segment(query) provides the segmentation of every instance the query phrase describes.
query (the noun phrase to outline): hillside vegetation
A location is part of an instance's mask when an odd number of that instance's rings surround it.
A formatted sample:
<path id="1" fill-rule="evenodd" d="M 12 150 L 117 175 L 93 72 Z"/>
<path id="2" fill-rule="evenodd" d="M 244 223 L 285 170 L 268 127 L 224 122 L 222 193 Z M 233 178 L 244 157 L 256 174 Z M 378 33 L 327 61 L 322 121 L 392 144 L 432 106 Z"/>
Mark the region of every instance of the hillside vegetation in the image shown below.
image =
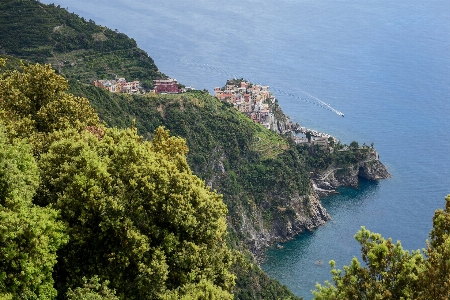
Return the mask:
<path id="1" fill-rule="evenodd" d="M 295 146 L 286 138 L 264 128 L 237 111 L 232 106 L 217 100 L 206 92 L 199 91 L 177 95 L 154 95 L 150 96 L 128 95 L 115 95 L 93 87 L 74 84 L 72 90 L 75 94 L 85 96 L 90 99 L 102 119 L 112 126 L 125 126 L 134 122 L 140 133 L 150 139 L 155 128 L 162 125 L 169 129 L 172 134 L 186 138 L 187 144 L 190 150 L 187 156 L 190 165 L 195 173 L 207 182 L 209 186 L 224 194 L 224 200 L 229 210 L 229 222 L 234 233 L 240 241 L 247 239 L 246 232 L 241 230 L 243 218 L 242 213 L 247 214 L 250 219 L 253 214 L 260 214 L 263 207 L 265 220 L 269 222 L 274 218 L 282 218 L 292 212 L 279 210 L 278 207 L 285 205 L 284 201 L 294 195 L 307 195 L 312 192 L 307 166 Z"/>
<path id="2" fill-rule="evenodd" d="M 84 83 L 90 83 L 94 80 L 99 79 L 114 78 L 114 76 L 125 77 L 128 81 L 141 80 L 145 89 L 153 86 L 152 79 L 166 77 L 160 73 L 153 60 L 142 50 L 137 47 L 136 41 L 123 34 L 105 27 L 96 25 L 93 20 L 87 20 L 67 11 L 59 6 L 52 5 L 46 5 L 34 0 L 0 0 L 0 50 L 0 54 L 13 55 L 34 62 L 51 64 L 54 69 L 67 78 L 77 80 Z"/>

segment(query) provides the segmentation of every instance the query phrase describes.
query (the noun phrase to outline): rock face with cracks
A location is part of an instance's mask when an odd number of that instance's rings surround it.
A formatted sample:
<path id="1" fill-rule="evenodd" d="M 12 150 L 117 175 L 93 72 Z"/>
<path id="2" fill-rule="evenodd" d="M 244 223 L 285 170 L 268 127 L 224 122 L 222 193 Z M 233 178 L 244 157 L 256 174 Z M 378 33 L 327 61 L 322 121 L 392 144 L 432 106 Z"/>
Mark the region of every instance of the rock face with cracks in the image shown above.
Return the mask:
<path id="1" fill-rule="evenodd" d="M 307 230 L 311 230 L 322 225 L 331 218 L 324 207 L 322 205 L 319 197 L 323 197 L 335 193 L 337 188 L 344 186 L 353 187 L 358 187 L 360 177 L 369 180 L 374 180 L 383 179 L 391 177 L 386 167 L 380 162 L 378 153 L 373 148 L 366 159 L 357 163 L 349 165 L 344 168 L 334 167 L 329 169 L 323 173 L 314 175 L 311 182 L 313 188 L 311 194 L 301 196 L 297 195 L 281 201 L 282 204 L 277 207 L 278 213 L 270 221 L 263 218 L 264 209 L 270 206 L 270 203 L 263 204 L 261 208 L 257 208 L 250 214 L 243 212 L 241 214 L 242 221 L 239 230 L 247 235 L 246 241 L 250 250 L 259 262 L 263 259 L 264 250 L 268 247 L 279 242 L 285 242 L 292 239 L 297 235 Z"/>
<path id="2" fill-rule="evenodd" d="M 378 153 L 372 148 L 371 152 L 365 160 L 345 167 L 331 167 L 324 172 L 316 175 L 313 179 L 313 185 L 315 190 L 319 196 L 325 196 L 336 192 L 336 189 L 343 186 L 353 187 L 357 187 L 359 183 L 359 178 L 363 178 L 367 180 L 374 180 L 383 179 L 391 177 L 385 165 L 380 162 Z"/>
<path id="3" fill-rule="evenodd" d="M 254 255 L 257 261 L 261 261 L 266 248 L 278 242 L 285 242 L 292 239 L 297 235 L 307 230 L 311 230 L 324 224 L 330 217 L 326 210 L 322 205 L 317 195 L 313 192 L 311 195 L 301 196 L 295 196 L 288 199 L 284 199 L 283 205 L 276 208 L 279 212 L 272 220 L 268 221 L 263 218 L 263 210 L 259 209 L 249 217 L 244 211 L 241 215 L 242 221 L 240 230 L 246 233 L 247 237 L 246 241 L 252 254 Z"/>

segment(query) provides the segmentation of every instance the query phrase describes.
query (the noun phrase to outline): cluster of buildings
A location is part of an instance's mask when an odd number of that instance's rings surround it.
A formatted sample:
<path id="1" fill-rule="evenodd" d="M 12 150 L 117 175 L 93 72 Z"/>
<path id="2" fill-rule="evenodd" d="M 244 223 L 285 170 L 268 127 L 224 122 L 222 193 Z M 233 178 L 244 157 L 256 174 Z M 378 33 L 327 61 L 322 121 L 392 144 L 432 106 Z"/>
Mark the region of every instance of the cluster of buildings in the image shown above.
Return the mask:
<path id="1" fill-rule="evenodd" d="M 275 97 L 269 90 L 269 86 L 255 85 L 243 80 L 229 80 L 224 88 L 216 87 L 214 90 L 214 96 L 220 100 L 234 105 L 234 107 L 246 115 L 254 121 L 269 129 L 276 131 L 276 121 L 270 105 L 275 103 Z M 301 134 L 301 136 L 295 135 L 293 137 L 295 143 L 300 144 L 307 143 L 313 145 L 317 145 L 321 148 L 327 148 L 331 136 L 336 143 L 338 140 L 328 134 L 302 127 L 298 123 L 294 124 L 288 120 L 289 125 L 285 130 Z"/>
<path id="2" fill-rule="evenodd" d="M 115 77 L 117 78 L 113 80 L 95 80 L 94 82 L 94 86 L 102 88 L 114 93 L 139 93 L 143 91 L 139 81 L 126 82 L 125 78 L 119 78 Z"/>
<path id="3" fill-rule="evenodd" d="M 141 86 L 139 81 L 128 82 L 123 78 L 117 78 L 117 77 L 113 80 L 95 80 L 93 84 L 97 87 L 103 88 L 113 93 L 144 93 L 145 91 Z M 150 91 L 159 94 L 176 94 L 184 92 L 187 90 L 193 90 L 192 87 L 182 89 L 178 83 L 176 79 L 168 78 L 169 79 L 153 80 L 154 86 L 154 90 Z"/>
<path id="4" fill-rule="evenodd" d="M 275 98 L 269 90 L 269 86 L 255 85 L 245 81 L 239 81 L 236 83 L 228 82 L 226 86 L 222 88 L 218 87 L 214 88 L 214 93 L 215 97 L 222 101 L 233 104 L 235 108 L 243 113 L 256 122 L 270 129 L 270 125 L 274 120 L 274 116 L 270 108 L 269 103 L 275 103 Z"/>

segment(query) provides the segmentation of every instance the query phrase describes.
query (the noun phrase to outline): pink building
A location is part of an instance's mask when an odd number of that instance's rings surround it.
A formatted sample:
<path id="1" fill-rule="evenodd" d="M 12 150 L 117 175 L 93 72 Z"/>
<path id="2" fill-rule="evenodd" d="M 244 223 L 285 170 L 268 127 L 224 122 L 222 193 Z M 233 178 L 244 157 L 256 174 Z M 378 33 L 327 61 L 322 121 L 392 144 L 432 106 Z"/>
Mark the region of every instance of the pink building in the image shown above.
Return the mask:
<path id="1" fill-rule="evenodd" d="M 155 88 L 155 93 L 179 93 L 180 91 L 179 86 L 178 88 L 178 83 L 176 79 L 166 79 L 162 80 L 153 80 Z"/>

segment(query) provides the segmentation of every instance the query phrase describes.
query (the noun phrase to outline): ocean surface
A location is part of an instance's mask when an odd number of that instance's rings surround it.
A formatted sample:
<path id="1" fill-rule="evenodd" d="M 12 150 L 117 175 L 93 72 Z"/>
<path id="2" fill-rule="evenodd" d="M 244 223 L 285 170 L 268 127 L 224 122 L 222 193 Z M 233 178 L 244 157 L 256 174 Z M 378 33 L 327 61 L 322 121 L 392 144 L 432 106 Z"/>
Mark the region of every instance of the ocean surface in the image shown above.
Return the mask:
<path id="1" fill-rule="evenodd" d="M 286 285 L 296 294 L 310 300 L 315 283 L 330 279 L 328 261 L 334 259 L 339 267 L 349 264 L 353 256 L 359 256 L 359 247 L 353 236 L 361 226 L 401 241 L 405 249 L 423 249 L 428 236 L 434 211 L 444 206 L 444 199 L 450 190 L 450 2 L 446 0 L 364 0 L 284 0 L 276 1 L 262 0 L 232 1 L 204 0 L 169 1 L 119 0 L 54 0 L 57 4 L 87 19 L 124 33 L 133 38 L 154 60 L 162 72 L 188 86 L 213 91 L 214 86 L 223 86 L 228 78 L 243 77 L 255 83 L 269 85 L 284 110 L 292 119 L 304 126 L 329 133 L 346 143 L 356 140 L 360 143 L 374 144 L 393 178 L 376 182 L 362 182 L 358 189 L 342 189 L 340 194 L 322 200 L 333 219 L 326 225 L 285 244 L 283 250 L 269 248 L 263 270 Z M 333 110 L 344 113 L 345 117 L 338 116 Z"/>

